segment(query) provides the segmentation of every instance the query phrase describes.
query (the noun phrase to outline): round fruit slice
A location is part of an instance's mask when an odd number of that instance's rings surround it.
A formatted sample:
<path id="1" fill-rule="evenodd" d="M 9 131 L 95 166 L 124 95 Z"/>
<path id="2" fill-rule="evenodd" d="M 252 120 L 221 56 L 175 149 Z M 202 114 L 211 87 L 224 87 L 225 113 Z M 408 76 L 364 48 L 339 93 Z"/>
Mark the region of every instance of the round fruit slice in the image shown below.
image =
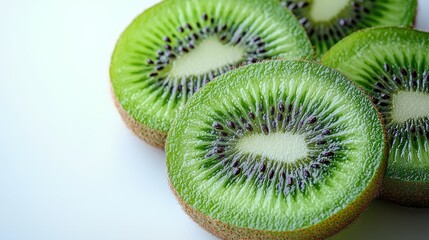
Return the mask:
<path id="1" fill-rule="evenodd" d="M 317 239 L 329 236 L 354 220 L 375 196 L 385 168 L 385 135 L 377 112 L 367 97 L 342 75 L 334 70 L 314 63 L 295 61 L 269 61 L 239 68 L 223 75 L 197 93 L 184 109 L 169 134 L 166 148 L 169 179 L 173 190 L 187 213 L 205 229 L 224 239 L 282 239 L 286 238 Z"/>
<path id="2" fill-rule="evenodd" d="M 178 112 L 193 94 L 213 78 L 238 66 L 265 59 L 280 58 L 311 58 L 313 54 L 310 43 L 302 27 L 290 12 L 286 13 L 275 1 L 243 0 L 232 1 L 228 0 L 170 0 L 158 4 L 137 17 L 121 36 L 116 46 L 111 63 L 111 80 L 117 106 L 122 116 L 129 126 L 139 137 L 156 146 L 163 147 L 165 142 L 166 134 Z"/>
<path id="3" fill-rule="evenodd" d="M 421 32 L 409 29 L 391 27 L 393 28 L 378 28 L 363 30 L 351 35 L 336 45 L 321 59 L 324 64 L 336 68 L 344 73 L 367 92 L 383 117 L 390 139 L 390 151 L 383 193 L 384 197 L 404 205 L 429 207 L 429 33 Z"/>
<path id="4" fill-rule="evenodd" d="M 360 29 L 376 26 L 410 26 L 413 24 L 417 7 L 417 0 L 344 0 L 279 0 L 283 6 L 291 10 L 297 17 L 306 30 L 314 46 L 319 57 L 338 41 L 353 32 Z"/>

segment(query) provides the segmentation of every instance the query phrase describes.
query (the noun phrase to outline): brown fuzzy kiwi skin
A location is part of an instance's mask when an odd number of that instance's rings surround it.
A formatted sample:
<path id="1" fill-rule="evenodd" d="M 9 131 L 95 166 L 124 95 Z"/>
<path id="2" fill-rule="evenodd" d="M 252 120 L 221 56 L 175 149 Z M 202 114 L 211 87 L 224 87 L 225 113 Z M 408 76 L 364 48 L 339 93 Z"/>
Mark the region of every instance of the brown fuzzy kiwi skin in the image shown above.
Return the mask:
<path id="1" fill-rule="evenodd" d="M 406 182 L 398 179 L 385 177 L 384 179 L 383 186 L 380 196 L 381 199 L 388 200 L 400 205 L 410 207 L 429 208 L 429 182 L 422 183 L 418 182 Z"/>
<path id="2" fill-rule="evenodd" d="M 302 240 L 309 239 L 309 240 L 324 239 L 337 233 L 356 220 L 362 212 L 368 208 L 373 199 L 377 197 L 381 186 L 386 167 L 386 158 L 384 157 L 382 166 L 380 166 L 375 176 L 369 185 L 347 208 L 343 209 L 324 221 L 310 227 L 291 231 L 270 231 L 246 228 L 229 225 L 200 212 L 184 201 L 179 195 L 169 180 L 170 187 L 173 193 L 186 213 L 198 224 L 203 228 L 214 235 L 222 239 L 235 240 L 241 239 L 270 240 L 298 239 Z M 386 147 L 384 156 L 387 156 L 387 149 Z"/>
<path id="3" fill-rule="evenodd" d="M 122 106 L 117 98 L 114 93 L 113 89 L 111 90 L 114 103 L 120 115 L 126 124 L 126 125 L 135 135 L 149 144 L 160 149 L 164 150 L 167 136 L 166 132 L 159 131 L 152 129 L 136 120 L 130 115 L 127 112 Z"/>

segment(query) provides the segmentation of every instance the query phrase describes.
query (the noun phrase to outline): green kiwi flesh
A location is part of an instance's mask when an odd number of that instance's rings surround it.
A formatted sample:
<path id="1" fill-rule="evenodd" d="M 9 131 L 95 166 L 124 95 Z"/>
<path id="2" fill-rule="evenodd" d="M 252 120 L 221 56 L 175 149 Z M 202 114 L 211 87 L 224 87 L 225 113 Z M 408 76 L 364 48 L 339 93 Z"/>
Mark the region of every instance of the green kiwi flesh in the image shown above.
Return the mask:
<path id="1" fill-rule="evenodd" d="M 163 147 L 166 134 L 177 114 L 195 92 L 219 75 L 236 67 L 261 60 L 283 58 L 287 59 L 298 58 L 311 58 L 313 54 L 311 44 L 302 27 L 290 12 L 286 12 L 274 1 L 244 0 L 231 1 L 227 0 L 172 0 L 162 2 L 139 15 L 126 29 L 118 41 L 112 57 L 110 73 L 115 101 L 124 110 L 122 116 L 130 127 L 142 138 L 150 143 L 156 142 L 156 146 Z"/>
<path id="2" fill-rule="evenodd" d="M 258 63 L 232 70 L 208 84 L 193 97 L 181 112 L 168 135 L 166 148 L 168 172 L 171 187 L 185 210 L 197 223 L 221 239 L 320 239 L 332 235 L 353 221 L 375 197 L 385 169 L 386 146 L 385 135 L 379 116 L 369 99 L 350 81 L 337 71 L 318 64 L 302 61 L 277 60 Z"/>
<path id="3" fill-rule="evenodd" d="M 387 169 L 383 191 L 383 197 L 404 205 L 412 206 L 429 207 L 429 33 L 405 28 L 389 27 L 382 27 L 358 31 L 340 42 L 329 51 L 322 59 L 322 63 L 335 68 L 344 73 L 365 91 L 369 95 L 383 117 L 390 140 L 390 150 Z"/>
<path id="4" fill-rule="evenodd" d="M 338 41 L 353 32 L 357 30 L 369 27 L 382 26 L 410 26 L 413 24 L 417 7 L 417 0 L 279 0 L 283 6 L 292 11 L 297 17 L 306 30 L 319 58 L 320 56 Z"/>

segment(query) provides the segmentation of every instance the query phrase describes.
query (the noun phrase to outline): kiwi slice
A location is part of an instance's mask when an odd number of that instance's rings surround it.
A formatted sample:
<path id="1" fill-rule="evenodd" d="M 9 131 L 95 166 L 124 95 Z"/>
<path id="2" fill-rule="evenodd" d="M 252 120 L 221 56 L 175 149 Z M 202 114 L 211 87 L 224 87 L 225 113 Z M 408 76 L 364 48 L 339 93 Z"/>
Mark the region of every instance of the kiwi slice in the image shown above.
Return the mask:
<path id="1" fill-rule="evenodd" d="M 411 26 L 414 21 L 417 5 L 417 0 L 279 0 L 283 6 L 291 10 L 297 17 L 306 30 L 312 43 L 315 47 L 318 58 L 338 41 L 353 32 L 360 29 L 377 26 Z"/>
<path id="2" fill-rule="evenodd" d="M 114 51 L 111 63 L 111 81 L 116 102 L 120 112 L 130 128 L 141 138 L 158 147 L 164 146 L 167 131 L 180 110 L 194 93 L 217 76 L 238 66 L 266 59 L 279 58 L 311 58 L 313 54 L 310 42 L 303 28 L 290 12 L 285 13 L 276 1 L 242 0 L 233 1 L 227 0 L 171 0 L 162 2 L 146 11 L 136 18 L 121 36 Z"/>
<path id="3" fill-rule="evenodd" d="M 396 202 L 404 205 L 429 207 L 429 33 L 404 28 L 384 27 L 359 31 L 351 35 L 336 45 L 322 58 L 322 62 L 341 71 L 367 92 L 383 117 L 390 139 L 390 151 L 387 171 L 384 184 L 383 196 Z"/>
<path id="4" fill-rule="evenodd" d="M 317 239 L 329 236 L 353 221 L 375 196 L 385 168 L 385 136 L 379 116 L 367 96 L 341 74 L 334 70 L 318 64 L 302 61 L 277 60 L 253 64 L 228 72 L 198 92 L 184 108 L 169 134 L 166 148 L 168 172 L 171 186 L 184 209 L 194 220 L 207 230 L 224 239 L 283 239 L 288 238 Z"/>

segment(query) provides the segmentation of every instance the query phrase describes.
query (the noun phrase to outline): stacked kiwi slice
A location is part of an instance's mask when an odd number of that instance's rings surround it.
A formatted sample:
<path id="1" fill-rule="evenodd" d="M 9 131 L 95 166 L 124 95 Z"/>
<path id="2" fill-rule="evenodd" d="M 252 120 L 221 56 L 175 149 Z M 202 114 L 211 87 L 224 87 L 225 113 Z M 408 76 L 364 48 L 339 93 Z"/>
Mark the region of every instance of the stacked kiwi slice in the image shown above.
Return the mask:
<path id="1" fill-rule="evenodd" d="M 117 43 L 111 62 L 111 81 L 116 104 L 127 125 L 141 138 L 155 146 L 163 148 L 167 132 L 180 110 L 199 89 L 219 75 L 239 66 L 267 59 L 286 58 L 312 58 L 313 54 L 310 42 L 304 30 L 291 12 L 285 12 L 276 1 L 244 0 L 211 0 L 207 1 L 197 0 L 171 0 L 162 2 L 139 15 L 124 32 Z"/>
<path id="2" fill-rule="evenodd" d="M 415 14 L 417 7 L 417 0 L 279 0 L 282 6 L 289 9 L 294 13 L 306 30 L 316 50 L 318 58 L 332 46 L 341 39 L 353 32 L 360 29 L 378 26 L 411 26 L 414 21 Z"/>
<path id="3" fill-rule="evenodd" d="M 183 110 L 168 136 L 167 153 L 167 163 L 171 186 L 186 212 L 204 228 L 223 239 L 319 239 L 332 235 L 354 220 L 359 214 L 375 197 L 385 169 L 385 137 L 380 118 L 368 97 L 337 71 L 315 63 L 296 61 L 269 61 L 240 68 L 224 74 L 198 92 Z"/>
<path id="4" fill-rule="evenodd" d="M 387 198 L 404 205 L 429 207 L 429 33 L 409 29 L 393 27 L 362 30 L 353 34 L 336 45 L 322 58 L 322 62 L 327 65 L 336 68 L 345 74 L 370 95 L 382 116 L 390 138 L 390 149 L 387 172 L 384 183 L 383 197 Z"/>

